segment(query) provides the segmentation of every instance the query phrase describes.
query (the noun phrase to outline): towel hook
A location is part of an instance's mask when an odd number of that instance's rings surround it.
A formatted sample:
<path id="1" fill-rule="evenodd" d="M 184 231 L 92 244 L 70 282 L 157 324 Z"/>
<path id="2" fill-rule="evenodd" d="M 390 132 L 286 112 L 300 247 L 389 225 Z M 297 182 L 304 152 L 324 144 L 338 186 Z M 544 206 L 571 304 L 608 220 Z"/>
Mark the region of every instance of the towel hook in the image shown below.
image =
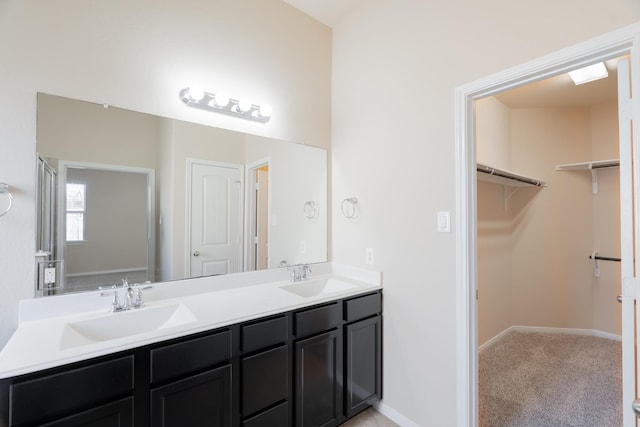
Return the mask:
<path id="1" fill-rule="evenodd" d="M 0 195 L 5 195 L 8 199 L 8 205 L 4 211 L 0 212 L 0 216 L 7 214 L 10 210 L 12 206 L 12 195 L 10 191 L 9 190 L 9 185 L 5 183 L 1 182 L 0 183 Z"/>
<path id="2" fill-rule="evenodd" d="M 341 207 L 341 211 L 345 218 L 352 218 L 356 215 L 358 199 L 355 196 L 350 198 L 346 198 L 342 200 Z"/>
<path id="3" fill-rule="evenodd" d="M 304 205 L 304 213 L 306 218 L 311 219 L 315 218 L 317 214 L 317 205 L 315 201 L 306 201 Z"/>

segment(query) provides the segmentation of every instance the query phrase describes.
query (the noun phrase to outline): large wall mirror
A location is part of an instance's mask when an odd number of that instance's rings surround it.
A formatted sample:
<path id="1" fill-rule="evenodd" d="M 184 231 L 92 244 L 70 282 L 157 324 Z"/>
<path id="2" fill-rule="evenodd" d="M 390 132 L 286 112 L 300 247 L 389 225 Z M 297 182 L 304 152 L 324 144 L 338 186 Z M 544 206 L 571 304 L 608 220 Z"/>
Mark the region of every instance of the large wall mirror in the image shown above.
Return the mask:
<path id="1" fill-rule="evenodd" d="M 125 278 L 131 283 L 155 282 L 274 268 L 284 261 L 289 264 L 327 262 L 327 155 L 324 149 L 211 127 L 40 93 L 37 99 L 37 150 L 38 156 L 37 245 L 38 253 L 37 296 L 89 290 L 119 284 Z"/>

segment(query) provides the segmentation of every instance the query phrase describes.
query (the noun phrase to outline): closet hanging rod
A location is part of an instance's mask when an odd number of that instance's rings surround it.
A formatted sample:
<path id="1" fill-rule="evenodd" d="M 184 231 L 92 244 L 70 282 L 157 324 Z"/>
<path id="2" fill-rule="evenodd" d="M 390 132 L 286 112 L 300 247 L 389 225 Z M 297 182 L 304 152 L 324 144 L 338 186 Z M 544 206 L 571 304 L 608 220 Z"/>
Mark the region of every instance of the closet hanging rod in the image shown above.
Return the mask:
<path id="1" fill-rule="evenodd" d="M 611 160 L 613 161 L 608 161 L 599 163 L 595 163 L 591 164 L 589 168 L 592 169 L 598 169 L 615 167 L 619 167 L 620 162 L 618 161 L 620 160 Z"/>
<path id="2" fill-rule="evenodd" d="M 600 260 L 610 261 L 621 262 L 621 258 L 609 257 L 597 256 L 599 255 L 594 256 L 590 255 L 589 258 L 589 259 Z"/>
<path id="3" fill-rule="evenodd" d="M 477 171 L 483 173 L 490 175 L 496 176 L 520 182 L 534 186 L 538 186 L 542 187 L 547 185 L 545 182 L 512 173 L 494 168 L 485 165 L 477 164 Z"/>

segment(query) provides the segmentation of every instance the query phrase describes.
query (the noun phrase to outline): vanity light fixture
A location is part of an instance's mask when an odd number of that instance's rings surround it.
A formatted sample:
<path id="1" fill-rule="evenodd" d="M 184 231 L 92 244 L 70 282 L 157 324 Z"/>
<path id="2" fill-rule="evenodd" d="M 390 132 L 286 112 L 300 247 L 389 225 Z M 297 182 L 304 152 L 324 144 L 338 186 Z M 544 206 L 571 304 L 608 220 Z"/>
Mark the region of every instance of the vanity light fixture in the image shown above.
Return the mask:
<path id="1" fill-rule="evenodd" d="M 608 71 L 604 63 L 600 62 L 592 65 L 575 70 L 571 71 L 568 73 L 575 85 L 579 85 L 601 79 L 608 77 Z"/>
<path id="2" fill-rule="evenodd" d="M 190 107 L 202 109 L 208 111 L 221 113 L 259 122 L 264 123 L 269 122 L 272 112 L 272 107 L 267 104 L 259 105 L 254 104 L 247 98 L 239 99 L 230 98 L 225 92 L 219 92 L 216 94 L 207 92 L 197 86 L 190 86 L 181 90 L 179 94 L 180 100 Z"/>

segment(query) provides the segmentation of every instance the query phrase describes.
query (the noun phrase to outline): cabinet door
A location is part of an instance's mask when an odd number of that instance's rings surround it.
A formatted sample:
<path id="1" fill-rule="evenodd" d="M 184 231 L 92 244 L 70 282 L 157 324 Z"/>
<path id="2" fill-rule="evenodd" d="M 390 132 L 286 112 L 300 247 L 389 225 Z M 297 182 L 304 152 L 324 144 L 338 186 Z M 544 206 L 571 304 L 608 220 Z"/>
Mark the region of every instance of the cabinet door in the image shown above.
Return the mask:
<path id="1" fill-rule="evenodd" d="M 371 318 L 345 326 L 346 337 L 345 362 L 346 385 L 345 394 L 345 414 L 350 417 L 365 409 L 379 399 L 381 395 L 381 316 Z"/>
<path id="2" fill-rule="evenodd" d="M 242 369 L 242 416 L 249 416 L 288 398 L 290 386 L 290 371 L 289 350 L 288 346 L 284 345 L 243 359 L 241 363 Z"/>
<path id="3" fill-rule="evenodd" d="M 131 397 L 85 411 L 50 423 L 42 424 L 43 427 L 133 427 L 133 398 Z"/>
<path id="4" fill-rule="evenodd" d="M 299 427 L 337 426 L 340 422 L 342 417 L 342 333 L 340 328 L 313 337 L 296 342 L 295 346 L 296 368 L 295 391 L 295 425 Z"/>
<path id="5" fill-rule="evenodd" d="M 231 379 L 231 366 L 227 365 L 222 367 L 189 377 L 151 390 L 151 426 L 176 427 L 226 427 L 231 425 L 232 398 Z"/>

